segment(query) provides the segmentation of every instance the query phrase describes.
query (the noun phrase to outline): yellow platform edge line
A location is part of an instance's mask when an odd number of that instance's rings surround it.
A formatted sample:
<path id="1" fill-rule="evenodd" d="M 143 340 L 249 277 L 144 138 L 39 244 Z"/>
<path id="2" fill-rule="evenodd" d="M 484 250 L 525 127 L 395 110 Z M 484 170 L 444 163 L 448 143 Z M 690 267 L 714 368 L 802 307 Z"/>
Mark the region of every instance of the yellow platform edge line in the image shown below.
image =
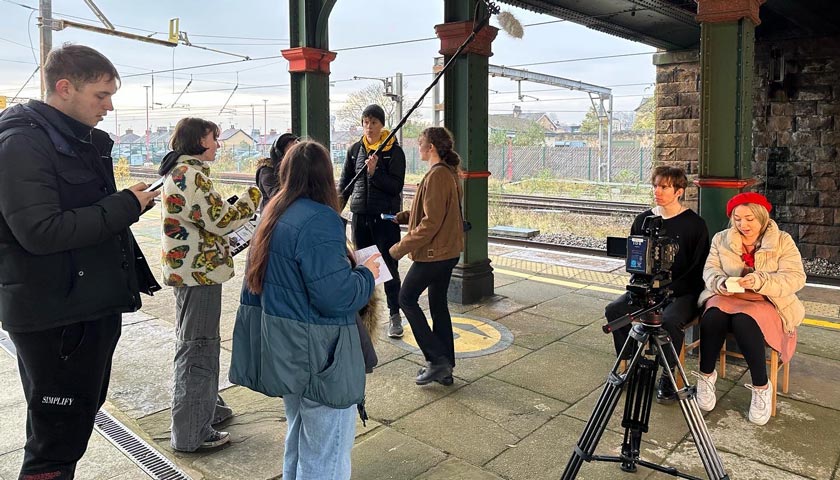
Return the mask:
<path id="1" fill-rule="evenodd" d="M 518 277 L 542 283 L 581 289 L 610 293 L 620 294 L 625 292 L 625 290 L 603 287 L 592 285 L 543 277 L 533 274 L 525 273 L 504 269 L 494 268 L 494 271 L 500 274 Z M 840 323 L 809 318 L 805 318 L 802 324 L 840 330 Z"/>

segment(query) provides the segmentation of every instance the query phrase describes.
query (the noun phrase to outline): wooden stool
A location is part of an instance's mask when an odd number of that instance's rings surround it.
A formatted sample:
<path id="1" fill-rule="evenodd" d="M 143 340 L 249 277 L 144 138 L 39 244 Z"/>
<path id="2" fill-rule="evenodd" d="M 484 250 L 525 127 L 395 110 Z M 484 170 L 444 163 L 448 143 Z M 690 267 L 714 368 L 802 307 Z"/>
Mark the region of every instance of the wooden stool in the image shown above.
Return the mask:
<path id="1" fill-rule="evenodd" d="M 774 389 L 772 396 L 771 416 L 776 416 L 777 394 L 780 387 L 778 383 L 778 371 L 781 366 L 783 372 L 782 377 L 781 391 L 787 395 L 789 389 L 790 369 L 790 363 L 781 364 L 778 352 L 770 348 L 770 358 L 765 361 L 769 367 L 769 377 Z M 725 377 L 726 359 L 727 355 L 743 359 L 743 354 L 735 352 L 730 352 L 726 350 L 726 342 L 729 338 L 729 334 L 721 350 L 719 359 L 720 367 L 720 377 Z"/>
<path id="2" fill-rule="evenodd" d="M 698 348 L 700 344 L 699 336 L 690 343 L 684 342 L 683 347 L 680 351 L 679 360 L 681 366 L 685 371 L 685 360 L 686 352 Z M 683 326 L 683 332 L 695 326 L 699 325 L 700 316 L 698 315 L 693 318 L 690 322 Z M 681 376 L 677 380 L 677 386 L 679 390 L 684 387 Z"/>

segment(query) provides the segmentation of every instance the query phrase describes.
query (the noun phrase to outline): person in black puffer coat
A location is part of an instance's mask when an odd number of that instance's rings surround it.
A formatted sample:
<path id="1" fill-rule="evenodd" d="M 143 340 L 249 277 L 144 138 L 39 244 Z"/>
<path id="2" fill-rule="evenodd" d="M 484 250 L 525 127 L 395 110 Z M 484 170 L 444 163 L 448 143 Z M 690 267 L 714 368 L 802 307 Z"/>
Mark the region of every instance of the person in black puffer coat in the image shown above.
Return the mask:
<path id="1" fill-rule="evenodd" d="M 111 62 L 97 51 L 85 46 L 67 44 L 50 52 L 43 70 L 47 88 L 45 102 L 35 101 L 10 107 L 0 117 L 0 320 L 16 348 L 22 386 L 27 404 L 26 435 L 20 479 L 74 479 L 76 464 L 86 450 L 96 414 L 106 399 L 113 353 L 121 332 L 121 313 L 137 311 L 141 306 L 140 292 L 149 294 L 160 289 L 129 228 L 152 205 L 157 192 L 145 192 L 145 182 L 118 191 L 115 181 L 111 153 L 113 142 L 105 132 L 94 128 L 113 107 L 111 97 L 117 90 L 119 75 Z"/>
<path id="2" fill-rule="evenodd" d="M 402 193 L 405 177 L 405 154 L 394 138 L 384 146 L 378 158 L 372 154 L 388 136 L 389 131 L 384 128 L 385 112 L 379 105 L 370 105 L 363 110 L 362 121 L 364 136 L 348 149 L 339 184 L 339 193 L 344 204 L 349 203 L 352 216 L 351 224 L 353 240 L 356 250 L 376 245 L 393 278 L 384 284 L 390 318 L 388 335 L 394 339 L 403 336 L 402 320 L 399 311 L 400 280 L 397 261 L 387 252 L 392 246 L 400 241 L 400 228 L 395 222 L 381 218 L 381 214 L 396 214 L 402 210 Z M 364 169 L 368 170 L 351 184 L 355 174 Z"/>

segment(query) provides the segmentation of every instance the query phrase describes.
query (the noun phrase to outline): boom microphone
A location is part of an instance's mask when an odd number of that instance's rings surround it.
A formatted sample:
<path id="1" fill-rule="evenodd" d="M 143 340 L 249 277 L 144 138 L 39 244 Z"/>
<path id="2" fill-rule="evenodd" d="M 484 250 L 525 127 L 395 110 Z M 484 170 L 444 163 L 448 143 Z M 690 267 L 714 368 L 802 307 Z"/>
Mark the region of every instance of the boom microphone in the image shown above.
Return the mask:
<path id="1" fill-rule="evenodd" d="M 513 14 L 507 11 L 499 13 L 497 17 L 501 29 L 514 38 L 521 39 L 524 33 L 523 26 Z"/>
<path id="2" fill-rule="evenodd" d="M 475 40 L 476 36 L 488 23 L 492 15 L 497 15 L 500 26 L 507 34 L 515 38 L 523 38 L 523 25 L 509 12 L 500 12 L 500 8 L 493 1 L 483 0 L 488 12 L 479 21 L 478 14 L 480 2 L 476 3 L 474 16 L 475 20 L 472 32 L 458 48 L 417 100 L 380 145 L 370 156 L 379 155 L 381 151 L 404 125 L 410 116 L 420 105 L 428 93 L 437 83 L 467 46 Z M 341 210 L 346 205 L 348 193 L 358 179 L 367 170 L 368 169 L 364 165 L 355 175 L 340 193 L 342 203 Z"/>

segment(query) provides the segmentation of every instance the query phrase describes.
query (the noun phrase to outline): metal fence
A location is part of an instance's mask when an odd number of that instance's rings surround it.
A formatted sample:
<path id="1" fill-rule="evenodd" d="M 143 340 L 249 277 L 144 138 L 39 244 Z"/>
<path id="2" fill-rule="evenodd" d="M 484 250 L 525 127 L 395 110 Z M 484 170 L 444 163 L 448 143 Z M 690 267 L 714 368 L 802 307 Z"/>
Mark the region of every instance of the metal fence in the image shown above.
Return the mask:
<path id="1" fill-rule="evenodd" d="M 611 158 L 608 162 L 606 149 L 583 147 L 559 147 L 537 146 L 531 147 L 490 145 L 488 151 L 488 169 L 494 179 L 511 182 L 520 181 L 529 178 L 544 178 L 632 184 L 647 184 L 652 166 L 653 148 L 627 147 L 613 147 L 611 153 Z M 406 156 L 406 172 L 412 174 L 423 174 L 427 168 L 420 159 L 416 145 L 404 145 Z"/>

